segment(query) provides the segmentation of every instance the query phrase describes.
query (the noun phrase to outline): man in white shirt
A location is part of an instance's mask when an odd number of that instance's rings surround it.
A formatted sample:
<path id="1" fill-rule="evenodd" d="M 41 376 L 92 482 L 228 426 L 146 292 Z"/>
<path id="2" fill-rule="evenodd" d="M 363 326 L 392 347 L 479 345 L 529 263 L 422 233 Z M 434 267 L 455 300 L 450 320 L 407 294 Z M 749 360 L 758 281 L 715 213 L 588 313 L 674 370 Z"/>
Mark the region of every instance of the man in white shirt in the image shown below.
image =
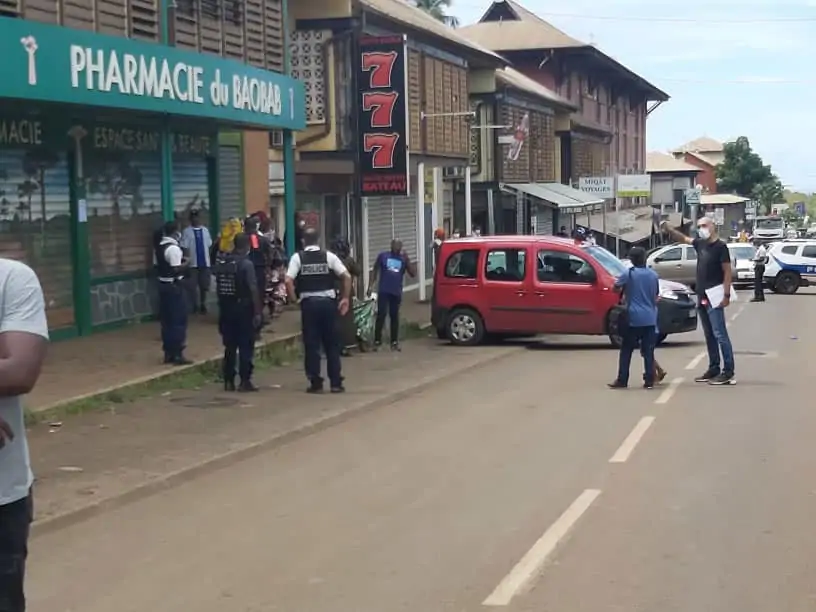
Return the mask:
<path id="1" fill-rule="evenodd" d="M 768 255 L 766 247 L 759 240 L 755 240 L 755 244 L 757 250 L 753 259 L 754 267 L 754 297 L 749 301 L 754 302 L 765 302 L 764 289 L 764 275 L 765 269 L 768 259 Z"/>
<path id="2" fill-rule="evenodd" d="M 318 245 L 318 234 L 312 227 L 303 231 L 304 250 L 293 255 L 290 260 L 285 280 L 289 295 L 299 295 L 302 320 L 302 337 L 305 355 L 304 362 L 306 375 L 310 384 L 307 393 L 319 393 L 323 391 L 323 379 L 321 373 L 321 347 L 326 355 L 328 376 L 332 394 L 345 392 L 341 370 L 341 349 L 336 330 L 337 311 L 344 315 L 348 311 L 351 286 L 351 276 L 342 261 L 333 253 L 321 249 Z M 343 281 L 339 303 L 336 286 L 338 277 Z"/>
<path id="3" fill-rule="evenodd" d="M 191 300 L 193 312 L 207 313 L 206 304 L 207 295 L 210 289 L 211 277 L 211 269 L 210 252 L 213 242 L 208 228 L 202 224 L 199 210 L 195 209 L 190 212 L 190 225 L 183 230 L 180 245 L 187 253 L 189 258 Z"/>
<path id="4" fill-rule="evenodd" d="M 179 242 L 179 229 L 177 221 L 165 223 L 164 236 L 155 250 L 158 275 L 159 315 L 165 364 L 186 365 L 193 363 L 184 357 L 188 319 L 188 308 L 183 285 L 184 272 L 186 265 Z"/>
<path id="5" fill-rule="evenodd" d="M 0 611 L 21 612 L 25 611 L 24 580 L 29 528 L 33 514 L 31 490 L 33 479 L 25 429 L 22 396 L 30 392 L 36 383 L 45 357 L 48 339 L 48 331 L 43 293 L 37 275 L 23 263 L 7 259 L 0 259 Z"/>

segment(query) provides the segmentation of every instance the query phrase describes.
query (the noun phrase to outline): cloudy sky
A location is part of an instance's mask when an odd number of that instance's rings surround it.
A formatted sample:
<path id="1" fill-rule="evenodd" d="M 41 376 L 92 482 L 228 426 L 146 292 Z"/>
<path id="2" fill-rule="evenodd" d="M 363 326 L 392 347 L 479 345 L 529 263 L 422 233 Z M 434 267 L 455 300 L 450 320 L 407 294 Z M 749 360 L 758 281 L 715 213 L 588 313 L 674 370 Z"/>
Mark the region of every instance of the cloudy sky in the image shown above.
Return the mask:
<path id="1" fill-rule="evenodd" d="M 771 164 L 786 186 L 816 191 L 816 0 L 603 0 L 520 0 L 523 5 L 574 37 L 594 44 L 668 93 L 672 99 L 649 116 L 647 147 L 651 150 L 666 150 L 704 134 L 722 140 L 745 134 L 766 162 Z M 475 0 L 453 0 L 452 11 L 465 25 L 477 21 L 490 2 Z"/>

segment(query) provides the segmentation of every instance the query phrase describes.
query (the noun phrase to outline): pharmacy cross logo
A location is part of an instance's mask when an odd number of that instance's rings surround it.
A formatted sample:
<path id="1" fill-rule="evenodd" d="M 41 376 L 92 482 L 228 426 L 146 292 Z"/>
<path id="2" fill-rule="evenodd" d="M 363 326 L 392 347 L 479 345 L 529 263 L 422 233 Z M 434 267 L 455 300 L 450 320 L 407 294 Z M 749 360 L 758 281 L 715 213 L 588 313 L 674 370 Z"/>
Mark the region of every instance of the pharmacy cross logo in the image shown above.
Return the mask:
<path id="1" fill-rule="evenodd" d="M 31 86 L 37 86 L 36 54 L 38 49 L 37 40 L 31 35 L 21 38 L 21 43 L 28 56 L 28 84 Z"/>

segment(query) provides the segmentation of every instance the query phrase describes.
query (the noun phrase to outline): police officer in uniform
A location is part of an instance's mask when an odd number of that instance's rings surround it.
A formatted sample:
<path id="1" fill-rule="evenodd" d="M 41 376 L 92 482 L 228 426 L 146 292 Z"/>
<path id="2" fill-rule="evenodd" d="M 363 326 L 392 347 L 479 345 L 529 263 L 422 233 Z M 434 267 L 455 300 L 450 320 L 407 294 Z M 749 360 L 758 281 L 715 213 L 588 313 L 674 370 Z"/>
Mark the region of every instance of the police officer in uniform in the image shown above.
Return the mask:
<path id="1" fill-rule="evenodd" d="M 310 384 L 306 392 L 317 393 L 323 392 L 323 379 L 321 375 L 321 347 L 325 353 L 327 360 L 327 371 L 331 392 L 338 393 L 345 391 L 341 374 L 340 343 L 336 330 L 336 322 L 338 311 L 343 315 L 348 311 L 351 286 L 350 274 L 338 256 L 318 247 L 318 234 L 314 228 L 306 228 L 303 233 L 304 249 L 291 257 L 285 279 L 289 295 L 299 295 L 302 319 L 302 335 L 305 353 L 305 372 Z M 337 278 L 342 279 L 342 288 L 338 297 L 336 289 Z"/>
<path id="2" fill-rule="evenodd" d="M 754 243 L 757 249 L 753 259 L 754 265 L 754 297 L 749 301 L 754 302 L 765 302 L 764 287 L 764 277 L 765 267 L 769 259 L 766 248 L 762 242 L 757 239 Z"/>
<path id="3" fill-rule="evenodd" d="M 165 364 L 186 365 L 193 363 L 184 357 L 183 352 L 186 345 L 186 338 L 188 318 L 188 309 L 183 282 L 186 269 L 186 263 L 179 242 L 180 235 L 178 223 L 174 221 L 165 224 L 162 239 L 154 241 L 156 267 L 158 279 L 159 315 Z"/>
<path id="4" fill-rule="evenodd" d="M 225 391 L 235 391 L 236 361 L 240 383 L 237 390 L 243 392 L 254 392 L 258 390 L 251 381 L 255 336 L 261 322 L 262 303 L 257 284 L 255 268 L 248 256 L 250 249 L 250 238 L 245 232 L 235 235 L 233 251 L 217 259 L 215 270 L 217 295 L 219 307 L 219 327 L 224 347 L 223 375 Z"/>

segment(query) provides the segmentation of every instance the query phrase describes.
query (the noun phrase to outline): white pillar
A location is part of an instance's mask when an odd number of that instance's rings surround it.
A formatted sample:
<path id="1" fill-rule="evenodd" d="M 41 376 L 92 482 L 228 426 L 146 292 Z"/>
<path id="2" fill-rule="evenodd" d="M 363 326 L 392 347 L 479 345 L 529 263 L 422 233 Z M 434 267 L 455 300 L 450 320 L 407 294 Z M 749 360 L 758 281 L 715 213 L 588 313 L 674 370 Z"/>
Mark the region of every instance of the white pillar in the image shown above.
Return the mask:
<path id="1" fill-rule="evenodd" d="M 432 214 L 432 226 L 434 231 L 443 225 L 442 219 L 444 214 L 444 209 L 442 200 L 443 194 L 442 175 L 441 168 L 435 166 L 432 171 L 433 173 L 433 191 Z"/>
<path id="2" fill-rule="evenodd" d="M 361 283 L 368 283 L 368 280 L 371 268 L 370 254 L 369 233 L 368 198 L 364 197 L 361 200 L 361 205 L 362 217 L 361 221 L 362 231 L 362 243 L 361 254 L 362 274 Z"/>
<path id="3" fill-rule="evenodd" d="M 616 223 L 615 253 L 616 257 L 620 258 L 620 235 L 621 231 L 620 214 L 620 198 L 616 196 L 615 201 Z"/>
<path id="4" fill-rule="evenodd" d="M 488 222 L 488 235 L 495 235 L 496 233 L 495 219 L 494 202 L 494 193 L 492 189 L 488 189 L 487 194 Z"/>
<path id="5" fill-rule="evenodd" d="M 417 219 L 416 233 L 417 239 L 417 274 L 419 285 L 419 300 L 423 302 L 426 298 L 426 252 L 427 248 L 425 232 L 425 164 L 420 162 L 417 167 L 418 183 L 416 203 Z"/>
<path id="6" fill-rule="evenodd" d="M 469 164 L 465 167 L 465 228 L 462 228 L 466 235 L 470 235 L 472 232 L 473 223 L 472 222 L 472 211 L 471 188 L 471 168 Z"/>

